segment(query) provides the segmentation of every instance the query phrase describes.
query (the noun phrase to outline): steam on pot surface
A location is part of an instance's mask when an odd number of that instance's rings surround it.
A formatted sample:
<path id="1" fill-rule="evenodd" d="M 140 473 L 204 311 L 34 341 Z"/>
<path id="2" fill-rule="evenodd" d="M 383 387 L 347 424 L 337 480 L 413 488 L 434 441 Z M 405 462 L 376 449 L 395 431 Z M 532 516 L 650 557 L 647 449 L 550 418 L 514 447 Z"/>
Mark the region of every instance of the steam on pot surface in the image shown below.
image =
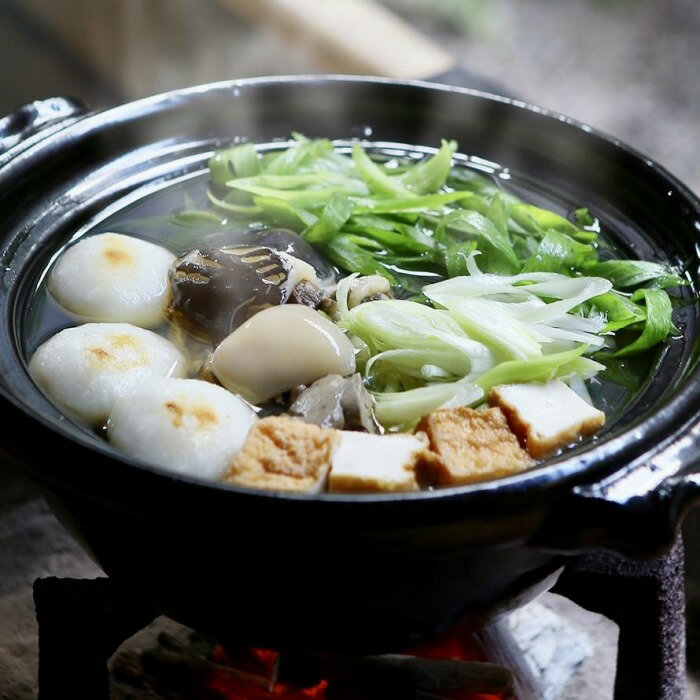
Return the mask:
<path id="1" fill-rule="evenodd" d="M 270 150 L 248 143 L 219 151 L 210 159 L 208 176 L 159 191 L 109 217 L 59 253 L 33 299 L 30 374 L 49 399 L 68 416 L 102 433 L 115 447 L 131 457 L 174 472 L 250 488 L 304 492 L 393 492 L 462 485 L 520 473 L 594 435 L 617 419 L 653 353 L 674 334 L 674 306 L 667 290 L 685 284 L 677 271 L 662 263 L 624 258 L 605 237 L 594 212 L 552 201 L 551 208 L 532 205 L 526 179 L 502 178 L 496 165 L 490 173 L 456 152 L 457 144 L 446 140 L 428 156 L 397 146 L 340 145 L 296 135 L 289 146 Z"/>

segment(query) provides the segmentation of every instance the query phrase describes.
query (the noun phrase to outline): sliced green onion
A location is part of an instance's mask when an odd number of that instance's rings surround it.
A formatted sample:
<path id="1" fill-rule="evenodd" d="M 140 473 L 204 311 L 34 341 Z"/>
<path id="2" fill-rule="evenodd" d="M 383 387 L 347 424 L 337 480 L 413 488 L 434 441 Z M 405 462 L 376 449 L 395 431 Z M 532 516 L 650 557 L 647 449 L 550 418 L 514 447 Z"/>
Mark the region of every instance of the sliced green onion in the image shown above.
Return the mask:
<path id="1" fill-rule="evenodd" d="M 445 205 L 456 202 L 464 198 L 465 192 L 451 192 L 417 196 L 410 199 L 392 198 L 362 199 L 358 200 L 357 214 L 370 213 L 368 214 L 417 213 L 423 214 L 427 211 L 434 211 L 439 210 Z"/>
<path id="2" fill-rule="evenodd" d="M 635 303 L 628 297 L 615 291 L 611 291 L 607 293 L 594 298 L 590 300 L 591 307 L 604 314 L 607 320 L 602 332 L 613 332 L 634 324 L 642 322 L 646 320 L 646 313 L 644 308 Z"/>
<path id="3" fill-rule="evenodd" d="M 228 212 L 229 212 L 241 215 L 252 216 L 263 213 L 263 209 L 257 206 L 241 205 L 230 203 L 218 198 L 210 191 L 207 194 L 209 200 L 216 206 Z"/>
<path id="4" fill-rule="evenodd" d="M 646 319 L 642 333 L 635 341 L 611 354 L 610 357 L 625 357 L 645 351 L 662 341 L 673 332 L 672 311 L 672 306 L 669 296 L 664 290 L 656 289 L 639 289 L 632 297 L 632 301 L 644 301 L 646 309 Z"/>
<path id="5" fill-rule="evenodd" d="M 495 256 L 497 259 L 496 263 L 502 263 L 505 268 L 504 272 L 513 272 L 520 267 L 507 231 L 501 230 L 489 219 L 475 211 L 457 210 L 443 217 L 435 232 L 435 238 L 438 244 L 446 246 L 464 242 L 465 238 L 473 237 L 478 239 L 485 249 L 484 255 L 488 257 Z"/>
<path id="6" fill-rule="evenodd" d="M 650 282 L 657 288 L 673 287 L 686 284 L 685 280 L 678 275 L 669 266 L 649 261 L 631 260 L 609 260 L 592 265 L 588 270 L 588 273 L 609 279 L 617 289 L 625 289 L 635 287 Z"/>
<path id="7" fill-rule="evenodd" d="M 210 211 L 192 210 L 186 210 L 172 215 L 172 221 L 177 224 L 185 226 L 196 226 L 205 223 L 222 225 L 223 221 L 221 217 Z"/>
<path id="8" fill-rule="evenodd" d="M 582 345 L 576 349 L 524 360 L 514 360 L 501 363 L 492 369 L 486 372 L 476 379 L 476 384 L 482 388 L 486 394 L 494 387 L 505 384 L 532 382 L 547 382 L 559 376 L 559 372 L 583 354 L 588 346 Z"/>
<path id="9" fill-rule="evenodd" d="M 434 156 L 408 169 L 401 177 L 404 186 L 414 193 L 421 195 L 440 189 L 444 184 L 451 170 L 452 156 L 457 147 L 457 142 L 442 140 L 440 149 Z"/>
<path id="10" fill-rule="evenodd" d="M 275 225 L 290 229 L 297 232 L 301 232 L 316 222 L 318 217 L 310 212 L 300 207 L 296 207 L 289 202 L 278 198 L 272 197 L 255 196 L 253 199 L 254 204 L 259 207 L 262 211 Z"/>
<path id="11" fill-rule="evenodd" d="M 483 390 L 472 382 L 467 380 L 462 380 L 455 382 L 437 383 L 400 392 L 384 393 L 373 393 L 376 401 L 375 413 L 381 424 L 387 427 L 403 430 L 412 430 L 421 417 L 437 409 L 472 405 L 481 401 L 484 395 Z"/>
<path id="12" fill-rule="evenodd" d="M 324 243 L 321 248 L 333 263 L 346 270 L 366 275 L 378 273 L 387 278 L 393 285 L 397 282 L 393 274 L 377 261 L 373 255 L 362 247 L 351 237 L 347 235 L 339 235 Z"/>
<path id="13" fill-rule="evenodd" d="M 297 189 L 311 185 L 323 183 L 327 183 L 334 180 L 337 182 L 340 176 L 326 172 L 311 172 L 311 173 L 276 175 L 263 174 L 249 177 L 240 177 L 232 179 L 226 182 L 226 186 L 232 189 L 243 189 L 247 186 L 253 185 L 285 190 L 290 190 Z"/>
<path id="14" fill-rule="evenodd" d="M 533 205 L 523 203 L 519 203 L 511 206 L 509 210 L 510 216 L 521 226 L 530 233 L 537 234 L 543 234 L 549 230 L 555 230 L 570 235 L 574 235 L 579 233 L 579 229 L 569 221 L 563 217 L 551 211 L 540 208 Z"/>
<path id="15" fill-rule="evenodd" d="M 523 272 L 538 271 L 569 273 L 577 269 L 581 269 L 591 262 L 595 263 L 597 256 L 593 247 L 577 241 L 570 236 L 555 230 L 550 230 L 543 235 L 534 254 L 527 260 L 522 268 Z"/>
<path id="16" fill-rule="evenodd" d="M 371 192 L 378 194 L 401 198 L 414 198 L 416 195 L 405 187 L 399 179 L 386 174 L 365 152 L 358 144 L 354 144 L 352 150 L 352 158 L 354 163 L 361 178 L 366 182 L 369 187 Z"/>
<path id="17" fill-rule="evenodd" d="M 335 193 L 331 197 L 326 205 L 317 221 L 306 230 L 303 235 L 311 244 L 318 244 L 326 242 L 338 233 L 351 215 L 354 207 L 354 204 L 347 195 L 340 193 Z"/>
<path id="18" fill-rule="evenodd" d="M 258 175 L 262 169 L 261 163 L 257 152 L 254 146 L 249 143 L 245 143 L 231 149 L 230 154 L 231 160 L 236 177 L 249 177 Z"/>

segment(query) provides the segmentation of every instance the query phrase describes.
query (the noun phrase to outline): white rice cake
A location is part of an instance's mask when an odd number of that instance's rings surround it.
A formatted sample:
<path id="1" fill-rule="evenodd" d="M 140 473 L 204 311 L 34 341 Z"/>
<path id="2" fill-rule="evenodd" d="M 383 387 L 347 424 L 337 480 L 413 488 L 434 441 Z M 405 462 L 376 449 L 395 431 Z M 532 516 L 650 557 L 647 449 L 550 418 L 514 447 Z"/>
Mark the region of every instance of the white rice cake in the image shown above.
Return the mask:
<path id="1" fill-rule="evenodd" d="M 555 380 L 548 383 L 531 383 L 504 385 L 496 387 L 490 392 L 489 403 L 493 406 L 498 406 L 505 414 L 512 430 L 516 434 L 531 456 L 537 459 L 544 457 L 584 436 L 594 433 L 605 424 L 605 414 L 587 403 L 561 380 Z"/>
<path id="2" fill-rule="evenodd" d="M 49 275 L 48 288 L 55 299 L 68 311 L 84 320 L 108 322 L 126 322 L 143 327 L 153 327 L 162 322 L 170 299 L 170 286 L 168 280 L 168 271 L 175 258 L 174 254 L 159 245 L 127 235 L 116 233 L 103 233 L 82 239 L 67 249 L 60 257 Z"/>
<path id="3" fill-rule="evenodd" d="M 221 476 L 231 459 L 243 445 L 250 429 L 257 419 L 254 410 L 241 399 L 217 385 L 194 379 L 154 379 L 139 383 L 134 389 L 116 402 L 111 412 L 107 426 L 107 436 L 111 443 L 131 456 L 177 473 L 208 479 L 215 479 Z"/>
<path id="4" fill-rule="evenodd" d="M 45 342 L 36 350 L 29 364 L 29 372 L 36 383 L 57 406 L 69 414 L 97 426 L 104 424 L 116 402 L 147 379 L 155 377 L 179 377 L 185 374 L 186 360 L 175 345 L 155 333 L 130 324 L 114 323 L 88 323 L 76 327 L 64 329 Z"/>

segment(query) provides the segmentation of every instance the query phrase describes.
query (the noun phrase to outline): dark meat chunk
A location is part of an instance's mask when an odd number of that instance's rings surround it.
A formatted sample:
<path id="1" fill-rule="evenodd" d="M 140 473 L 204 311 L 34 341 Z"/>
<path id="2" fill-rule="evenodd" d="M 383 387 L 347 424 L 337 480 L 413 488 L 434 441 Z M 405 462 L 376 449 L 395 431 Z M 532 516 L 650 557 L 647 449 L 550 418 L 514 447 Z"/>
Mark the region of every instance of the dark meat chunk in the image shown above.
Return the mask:
<path id="1" fill-rule="evenodd" d="M 393 299 L 393 294 L 388 280 L 380 275 L 359 276 L 351 281 L 347 302 L 350 309 L 362 303 L 378 300 Z M 336 298 L 336 285 L 325 290 L 321 299 L 316 308 L 325 313 L 336 323 L 341 319 Z"/>
<path id="2" fill-rule="evenodd" d="M 276 228 L 253 231 L 246 229 L 218 232 L 205 238 L 207 248 L 231 247 L 246 246 L 265 247 L 286 253 L 311 265 L 316 271 L 319 278 L 326 284 L 330 284 L 336 278 L 332 267 L 325 258 L 316 251 L 313 246 L 295 232 L 287 229 Z"/>
<path id="3" fill-rule="evenodd" d="M 172 296 L 169 312 L 171 319 L 198 338 L 217 343 L 257 312 L 270 306 L 282 303 L 285 299 L 285 287 L 291 268 L 288 260 L 268 247 L 224 247 L 216 249 L 193 250 L 174 262 L 169 274 Z"/>
<path id="4" fill-rule="evenodd" d="M 341 397 L 345 383 L 344 378 L 339 375 L 329 375 L 318 380 L 300 394 L 290 406 L 289 411 L 291 415 L 298 417 L 309 423 L 313 423 L 325 428 L 341 428 L 345 426 L 344 414 L 341 403 Z"/>
<path id="5" fill-rule="evenodd" d="M 341 396 L 341 402 L 345 419 L 345 428 L 349 430 L 363 430 L 369 432 L 379 432 L 378 424 L 374 416 L 374 400 L 372 396 L 365 388 L 360 374 L 357 373 L 346 379 Z"/>
<path id="6" fill-rule="evenodd" d="M 292 291 L 289 300 L 290 303 L 295 303 L 305 305 L 315 309 L 319 307 L 324 297 L 323 291 L 316 285 L 309 281 L 305 280 L 296 284 Z"/>
<path id="7" fill-rule="evenodd" d="M 300 418 L 306 422 L 313 423 L 325 428 L 332 428 L 364 431 L 374 433 L 378 432 L 378 426 L 373 413 L 374 400 L 364 387 L 360 374 L 355 374 L 350 377 L 342 377 L 338 375 L 329 375 L 313 383 L 296 398 L 289 408 L 290 414 Z"/>
<path id="8" fill-rule="evenodd" d="M 329 318 L 335 322 L 340 321 L 340 313 L 338 307 L 337 301 L 329 296 L 324 296 L 321 301 L 318 307 L 319 310 L 327 314 Z"/>

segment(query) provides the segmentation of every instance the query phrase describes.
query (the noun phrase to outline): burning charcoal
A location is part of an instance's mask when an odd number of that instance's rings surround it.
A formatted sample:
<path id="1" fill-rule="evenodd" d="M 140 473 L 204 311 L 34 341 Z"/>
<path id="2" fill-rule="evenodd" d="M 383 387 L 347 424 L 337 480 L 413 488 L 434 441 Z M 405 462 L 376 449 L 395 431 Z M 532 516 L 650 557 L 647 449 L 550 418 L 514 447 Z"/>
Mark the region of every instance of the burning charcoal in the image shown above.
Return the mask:
<path id="1" fill-rule="evenodd" d="M 188 654 L 180 654 L 162 649 L 154 649 L 143 652 L 142 663 L 145 670 L 153 679 L 159 690 L 174 692 L 184 698 L 204 698 L 211 700 L 228 697 L 223 689 L 230 687 L 238 693 L 232 697 L 241 697 L 241 693 L 250 688 L 253 692 L 257 689 L 267 690 L 270 684 L 269 679 Z"/>
<path id="2" fill-rule="evenodd" d="M 140 655 L 133 652 L 128 653 L 120 652 L 116 655 L 112 665 L 112 675 L 115 681 L 125 684 L 133 688 L 141 690 L 148 690 L 148 685 L 140 659 Z"/>
<path id="3" fill-rule="evenodd" d="M 491 694 L 510 698 L 513 693 L 513 676 L 509 670 L 496 664 L 473 661 L 427 659 L 413 656 L 393 654 L 363 657 L 319 654 L 315 655 L 296 654 L 292 655 L 280 654 L 279 680 L 306 685 L 324 678 L 329 684 L 328 697 L 340 697 L 331 690 L 337 686 L 343 690 L 354 690 L 357 698 L 412 698 L 420 696 L 442 698 L 455 691 Z"/>
<path id="4" fill-rule="evenodd" d="M 159 633 L 157 640 L 158 642 L 164 649 L 175 652 L 181 652 L 185 650 L 185 645 L 182 640 L 179 639 L 174 635 L 164 631 Z"/>
<path id="5" fill-rule="evenodd" d="M 218 646 L 214 639 L 192 630 L 187 637 L 189 643 L 193 651 L 193 652 L 207 658 Z"/>

